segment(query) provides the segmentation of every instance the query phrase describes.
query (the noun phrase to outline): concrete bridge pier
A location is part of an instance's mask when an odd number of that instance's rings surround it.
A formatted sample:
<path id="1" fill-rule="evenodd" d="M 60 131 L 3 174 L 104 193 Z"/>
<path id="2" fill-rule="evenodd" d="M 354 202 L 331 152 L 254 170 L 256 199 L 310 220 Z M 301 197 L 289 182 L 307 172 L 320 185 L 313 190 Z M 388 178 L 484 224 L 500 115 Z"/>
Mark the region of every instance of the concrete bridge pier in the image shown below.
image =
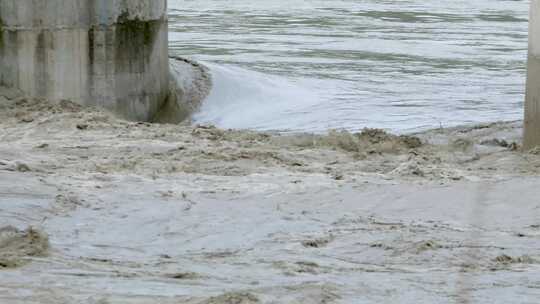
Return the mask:
<path id="1" fill-rule="evenodd" d="M 165 101 L 169 92 L 169 68 L 166 0 L 0 0 L 0 85 L 18 88 L 29 96 L 44 97 L 54 100 L 68 99 L 81 104 L 103 107 L 129 120 L 151 121 Z"/>
<path id="2" fill-rule="evenodd" d="M 531 0 L 530 10 L 529 33 L 529 46 L 527 72 L 527 78 L 524 127 L 524 149 L 531 149 L 537 146 L 540 146 L 540 0 Z"/>

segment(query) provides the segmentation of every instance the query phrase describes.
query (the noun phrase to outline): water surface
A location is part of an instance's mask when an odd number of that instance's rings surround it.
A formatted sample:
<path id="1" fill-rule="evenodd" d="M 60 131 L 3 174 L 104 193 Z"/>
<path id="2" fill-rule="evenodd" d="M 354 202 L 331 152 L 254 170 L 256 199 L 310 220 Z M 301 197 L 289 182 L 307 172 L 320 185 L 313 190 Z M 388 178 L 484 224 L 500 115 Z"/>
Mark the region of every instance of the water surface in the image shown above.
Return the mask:
<path id="1" fill-rule="evenodd" d="M 185 56 L 205 62 L 211 67 L 216 87 L 194 120 L 200 123 L 212 123 L 222 127 L 269 130 L 321 132 L 331 128 L 357 130 L 367 127 L 377 127 L 399 132 L 408 132 L 435 127 L 502 120 L 521 119 L 524 95 L 527 37 L 528 1 L 480 0 L 471 1 L 409 0 L 271 0 L 170 0 L 170 46 L 172 54 Z"/>

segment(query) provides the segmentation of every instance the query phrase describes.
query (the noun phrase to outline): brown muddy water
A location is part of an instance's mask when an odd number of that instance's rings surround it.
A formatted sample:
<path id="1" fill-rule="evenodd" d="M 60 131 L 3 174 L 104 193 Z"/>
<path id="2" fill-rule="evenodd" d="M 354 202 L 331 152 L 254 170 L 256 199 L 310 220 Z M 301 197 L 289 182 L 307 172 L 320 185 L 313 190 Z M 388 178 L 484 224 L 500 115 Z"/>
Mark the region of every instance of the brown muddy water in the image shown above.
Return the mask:
<path id="1" fill-rule="evenodd" d="M 52 103 L 42 100 L 27 100 L 4 90 L 0 97 L 0 303 L 244 303 L 536 303 L 540 295 L 540 203 L 538 196 L 540 153 L 520 151 L 520 121 L 433 130 L 401 137 L 375 130 L 365 130 L 360 133 L 331 132 L 327 135 L 296 134 L 292 135 L 226 130 L 206 126 L 166 125 L 126 122 L 94 109 L 84 109 L 68 102 Z"/>

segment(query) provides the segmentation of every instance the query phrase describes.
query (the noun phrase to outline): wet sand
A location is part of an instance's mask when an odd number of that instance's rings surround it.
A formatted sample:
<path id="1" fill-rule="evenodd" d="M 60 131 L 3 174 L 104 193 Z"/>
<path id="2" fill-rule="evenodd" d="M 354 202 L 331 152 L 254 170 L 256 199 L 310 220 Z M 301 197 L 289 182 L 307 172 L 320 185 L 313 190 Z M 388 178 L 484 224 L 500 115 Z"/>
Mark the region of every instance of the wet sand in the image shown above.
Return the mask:
<path id="1" fill-rule="evenodd" d="M 371 129 L 358 134 L 336 131 L 323 136 L 306 134 L 286 135 L 217 129 L 209 126 L 165 125 L 121 121 L 97 109 L 84 109 L 67 101 L 52 103 L 21 98 L 14 92 L 0 91 L 0 228 L 10 236 L 7 247 L 0 237 L 0 257 L 18 253 L 24 262 L 0 269 L 0 303 L 404 303 L 536 303 L 540 295 L 540 151 L 523 152 L 520 148 L 521 122 L 505 122 L 432 131 L 399 137 Z M 45 247 L 33 247 L 29 231 L 39 231 L 39 240 L 48 240 Z M 27 248 L 43 248 L 36 252 Z"/>

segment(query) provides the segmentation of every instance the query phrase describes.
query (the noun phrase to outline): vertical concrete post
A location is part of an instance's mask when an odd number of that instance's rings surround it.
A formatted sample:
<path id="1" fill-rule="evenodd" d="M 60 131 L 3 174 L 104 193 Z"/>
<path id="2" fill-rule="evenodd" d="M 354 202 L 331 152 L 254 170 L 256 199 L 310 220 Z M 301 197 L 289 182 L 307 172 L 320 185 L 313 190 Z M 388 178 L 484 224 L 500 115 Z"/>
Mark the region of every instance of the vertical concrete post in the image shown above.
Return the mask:
<path id="1" fill-rule="evenodd" d="M 128 119 L 148 121 L 152 118 L 167 98 L 169 83 L 168 46 L 166 0 L 0 0 L 0 85 L 19 88 L 28 95 L 53 99 L 68 99 L 81 104 L 104 107 Z"/>
<path id="2" fill-rule="evenodd" d="M 530 149 L 540 145 L 540 0 L 531 0 L 530 10 L 529 33 L 529 46 L 527 72 L 526 98 L 525 103 L 524 134 L 524 149 Z"/>

